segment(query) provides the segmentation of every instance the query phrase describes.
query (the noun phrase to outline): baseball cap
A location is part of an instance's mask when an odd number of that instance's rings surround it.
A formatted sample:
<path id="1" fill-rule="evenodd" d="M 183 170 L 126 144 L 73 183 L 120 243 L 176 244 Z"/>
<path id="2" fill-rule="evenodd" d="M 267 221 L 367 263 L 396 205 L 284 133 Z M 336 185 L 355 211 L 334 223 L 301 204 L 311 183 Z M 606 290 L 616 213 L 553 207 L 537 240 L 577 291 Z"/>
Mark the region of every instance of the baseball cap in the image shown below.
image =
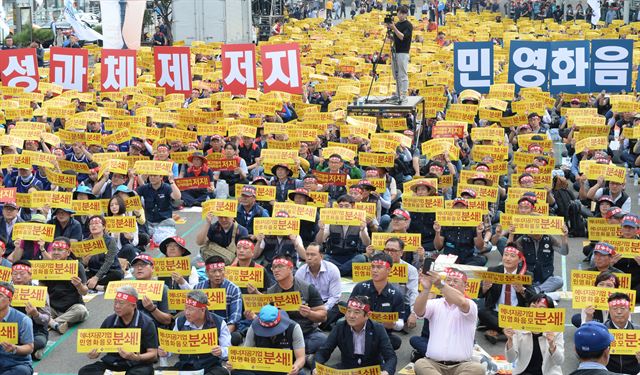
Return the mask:
<path id="1" fill-rule="evenodd" d="M 405 220 L 410 220 L 411 217 L 409 213 L 406 211 L 402 209 L 395 209 L 392 214 L 391 217 L 394 218 L 401 218 Z"/>
<path id="2" fill-rule="evenodd" d="M 153 266 L 154 264 L 153 258 L 150 256 L 146 254 L 141 254 L 137 256 L 136 256 L 131 263 L 133 266 L 137 261 L 141 261 L 144 262 Z"/>
<path id="3" fill-rule="evenodd" d="M 625 215 L 623 218 L 622 222 L 622 226 L 628 226 L 636 228 L 640 227 L 639 226 L 638 221 L 638 217 L 634 215 Z"/>
<path id="4" fill-rule="evenodd" d="M 624 217 L 624 213 L 622 211 L 619 207 L 611 207 L 603 215 L 605 219 L 609 219 L 613 217 L 619 219 Z"/>
<path id="5" fill-rule="evenodd" d="M 603 350 L 610 346 L 611 342 L 613 342 L 615 338 L 612 334 L 610 334 L 606 326 L 599 322 L 592 321 L 585 323 L 575 332 L 574 339 L 576 350 L 580 352 L 595 352 Z"/>
<path id="6" fill-rule="evenodd" d="M 614 246 L 606 242 L 598 242 L 594 247 L 594 252 L 601 253 L 599 254 L 614 256 L 616 253 Z"/>
<path id="7" fill-rule="evenodd" d="M 467 200 L 463 198 L 458 198 L 460 197 L 453 199 L 453 204 L 454 208 L 457 204 L 461 204 L 468 208 L 469 204 Z"/>
<path id="8" fill-rule="evenodd" d="M 610 195 L 603 195 L 598 199 L 598 203 L 603 202 L 608 202 L 612 205 L 616 204 L 615 203 L 613 199 Z"/>
<path id="9" fill-rule="evenodd" d="M 241 195 L 243 195 L 255 197 L 256 195 L 256 187 L 254 186 L 246 185 L 242 187 L 241 191 Z"/>

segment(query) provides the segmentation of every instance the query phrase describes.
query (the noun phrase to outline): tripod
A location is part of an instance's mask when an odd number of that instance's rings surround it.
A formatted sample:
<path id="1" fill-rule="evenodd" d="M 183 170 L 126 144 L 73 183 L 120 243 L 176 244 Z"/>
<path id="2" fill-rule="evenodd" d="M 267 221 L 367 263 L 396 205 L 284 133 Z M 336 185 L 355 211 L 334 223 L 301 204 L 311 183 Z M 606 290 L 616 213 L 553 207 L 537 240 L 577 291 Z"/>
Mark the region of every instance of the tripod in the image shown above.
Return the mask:
<path id="1" fill-rule="evenodd" d="M 386 40 L 393 37 L 391 30 L 387 30 L 387 32 L 383 40 L 383 44 L 382 45 L 379 53 L 375 61 L 373 62 L 372 75 L 367 95 L 364 102 L 366 104 L 373 103 L 373 101 L 369 99 L 372 88 L 374 82 L 377 78 L 377 67 L 382 56 L 386 42 Z M 392 60 L 395 59 L 395 48 L 392 42 L 391 44 L 391 54 Z"/>

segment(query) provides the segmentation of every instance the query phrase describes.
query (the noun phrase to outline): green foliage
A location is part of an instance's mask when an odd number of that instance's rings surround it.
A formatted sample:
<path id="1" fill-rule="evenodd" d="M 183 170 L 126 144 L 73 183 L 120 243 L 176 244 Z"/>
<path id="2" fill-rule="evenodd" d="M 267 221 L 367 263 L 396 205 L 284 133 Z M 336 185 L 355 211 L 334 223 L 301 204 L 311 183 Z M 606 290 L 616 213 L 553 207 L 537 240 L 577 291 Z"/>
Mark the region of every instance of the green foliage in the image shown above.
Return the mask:
<path id="1" fill-rule="evenodd" d="M 51 29 L 33 29 L 31 25 L 23 25 L 22 31 L 14 35 L 14 44 L 19 47 L 28 47 L 31 42 L 35 40 L 38 40 L 42 42 L 47 41 L 53 39 L 53 34 Z"/>

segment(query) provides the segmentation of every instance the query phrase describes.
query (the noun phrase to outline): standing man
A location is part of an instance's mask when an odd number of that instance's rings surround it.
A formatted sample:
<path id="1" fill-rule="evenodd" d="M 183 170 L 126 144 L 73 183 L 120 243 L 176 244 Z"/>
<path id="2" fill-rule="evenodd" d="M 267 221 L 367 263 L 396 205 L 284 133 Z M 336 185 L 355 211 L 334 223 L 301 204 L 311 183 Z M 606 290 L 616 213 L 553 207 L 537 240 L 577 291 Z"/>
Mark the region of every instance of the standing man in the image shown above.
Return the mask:
<path id="1" fill-rule="evenodd" d="M 387 28 L 393 35 L 393 42 L 392 51 L 395 51 L 392 60 L 392 70 L 393 76 L 396 82 L 396 93 L 390 100 L 395 100 L 400 104 L 406 101 L 406 96 L 409 82 L 408 77 L 408 73 L 409 53 L 411 45 L 413 27 L 407 19 L 409 11 L 407 7 L 403 5 L 398 8 L 397 13 L 399 21 L 395 24 L 391 23 L 387 24 Z"/>
<path id="2" fill-rule="evenodd" d="M 33 351 L 34 343 L 32 322 L 29 317 L 10 306 L 15 288 L 9 283 L 5 282 L 0 282 L 0 321 L 4 323 L 18 323 L 18 345 L 5 342 L 0 342 L 0 375 L 29 375 L 33 374 L 31 354 Z"/>
<path id="3" fill-rule="evenodd" d="M 420 273 L 420 282 L 423 288 L 416 300 L 414 310 L 418 318 L 428 318 L 431 336 L 439 340 L 429 340 L 425 357 L 418 360 L 415 364 L 415 375 L 450 374 L 483 375 L 487 372 L 481 364 L 471 360 L 473 351 L 478 312 L 476 303 L 464 295 L 467 282 L 467 275 L 463 272 L 452 268 L 447 270 L 446 281 L 442 281 L 439 273 L 430 271 L 426 274 Z M 433 299 L 429 298 L 432 285 L 439 289 L 443 298 Z"/>
<path id="4" fill-rule="evenodd" d="M 380 365 L 382 370 L 380 375 L 394 375 L 397 363 L 397 356 L 391 345 L 389 338 L 382 324 L 369 320 L 370 305 L 367 296 L 354 296 L 349 299 L 347 306 L 346 319 L 338 323 L 331 332 L 326 342 L 315 355 L 316 363 L 325 364 L 337 346 L 341 353 L 339 368 L 346 369 Z"/>
<path id="5" fill-rule="evenodd" d="M 314 286 L 320 294 L 327 312 L 327 320 L 320 325 L 320 328 L 325 329 L 330 328 L 330 325 L 336 321 L 340 315 L 337 303 L 341 295 L 341 289 L 340 270 L 332 263 L 324 260 L 322 248 L 318 243 L 312 242 L 306 247 L 305 254 L 306 263 L 298 269 L 295 275 L 296 279 L 303 281 Z"/>
<path id="6" fill-rule="evenodd" d="M 606 367 L 609 361 L 610 353 L 610 344 L 615 340 L 614 336 L 610 334 L 606 326 L 599 322 L 589 321 L 576 330 L 574 337 L 575 349 L 580 361 L 579 368 L 569 375 L 617 375 L 617 373 L 611 372 Z"/>
<path id="7" fill-rule="evenodd" d="M 114 302 L 114 313 L 104 320 L 100 328 L 141 328 L 140 353 L 127 352 L 121 349 L 116 353 L 108 353 L 99 361 L 82 367 L 79 371 L 78 375 L 102 375 L 107 370 L 125 372 L 130 375 L 150 375 L 154 373 L 153 364 L 157 360 L 158 343 L 157 329 L 152 319 L 137 309 L 138 294 L 135 288 L 128 286 L 122 286 L 116 290 Z M 95 348 L 86 355 L 91 359 L 97 359 L 100 355 Z"/>

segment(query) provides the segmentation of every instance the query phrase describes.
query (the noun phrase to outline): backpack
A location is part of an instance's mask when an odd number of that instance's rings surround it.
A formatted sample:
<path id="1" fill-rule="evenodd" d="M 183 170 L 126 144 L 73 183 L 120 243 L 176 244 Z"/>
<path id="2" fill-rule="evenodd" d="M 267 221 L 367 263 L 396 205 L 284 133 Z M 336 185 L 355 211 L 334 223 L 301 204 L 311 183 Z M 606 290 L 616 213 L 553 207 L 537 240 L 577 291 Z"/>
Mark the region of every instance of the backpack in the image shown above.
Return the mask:
<path id="1" fill-rule="evenodd" d="M 569 234 L 573 237 L 587 237 L 587 229 L 586 220 L 582 213 L 582 204 L 577 200 L 575 200 L 570 202 L 567 216 L 565 216 L 565 221 L 569 230 Z"/>

